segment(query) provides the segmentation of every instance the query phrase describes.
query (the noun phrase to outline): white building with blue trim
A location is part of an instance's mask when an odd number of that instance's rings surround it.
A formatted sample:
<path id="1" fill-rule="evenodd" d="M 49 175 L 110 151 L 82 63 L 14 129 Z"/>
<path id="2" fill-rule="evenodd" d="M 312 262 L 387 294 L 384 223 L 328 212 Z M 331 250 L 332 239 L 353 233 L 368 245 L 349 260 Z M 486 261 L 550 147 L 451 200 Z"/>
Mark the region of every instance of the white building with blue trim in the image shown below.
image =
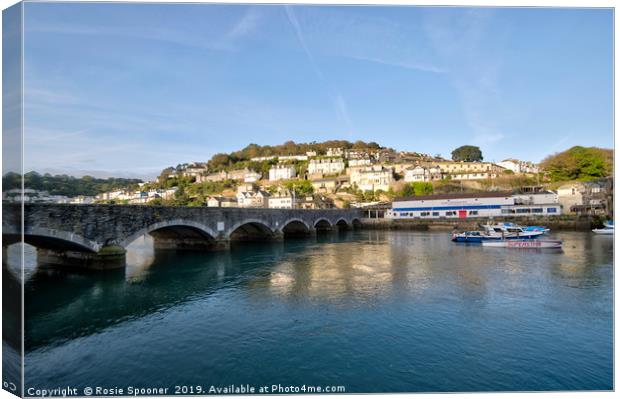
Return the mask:
<path id="1" fill-rule="evenodd" d="M 399 198 L 393 200 L 392 207 L 386 214 L 386 218 L 399 219 L 432 218 L 452 218 L 530 216 L 561 215 L 561 206 L 558 202 L 556 193 L 549 192 L 528 194 L 515 194 L 511 192 L 482 192 L 480 193 L 461 193 Z"/>

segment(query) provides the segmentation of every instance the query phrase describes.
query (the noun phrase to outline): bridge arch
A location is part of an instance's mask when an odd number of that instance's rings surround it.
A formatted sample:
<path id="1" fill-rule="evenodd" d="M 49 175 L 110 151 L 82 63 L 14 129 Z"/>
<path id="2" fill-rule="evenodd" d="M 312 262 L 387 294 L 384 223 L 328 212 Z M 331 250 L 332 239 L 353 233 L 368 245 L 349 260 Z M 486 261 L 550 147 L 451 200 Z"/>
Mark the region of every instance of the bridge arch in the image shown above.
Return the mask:
<path id="1" fill-rule="evenodd" d="M 331 221 L 330 221 L 326 218 L 318 218 L 314 223 L 314 228 L 318 231 L 328 231 L 333 229 L 333 225 Z"/>
<path id="2" fill-rule="evenodd" d="M 57 250 L 70 250 L 82 252 L 89 252 L 96 253 L 101 249 L 102 245 L 94 241 L 88 239 L 78 234 L 61 230 L 38 227 L 30 227 L 24 233 L 24 242 L 37 248 Z M 21 241 L 21 234 L 14 232 L 3 232 L 3 245 L 7 246 Z"/>
<path id="3" fill-rule="evenodd" d="M 350 224 L 347 220 L 343 218 L 339 218 L 334 225 L 339 230 L 346 230 L 350 228 Z"/>
<path id="4" fill-rule="evenodd" d="M 164 221 L 151 224 L 133 233 L 118 243 L 124 248 L 141 236 L 149 234 L 156 238 L 163 239 L 176 239 L 183 238 L 203 240 L 206 242 L 211 242 L 215 241 L 217 234 L 209 227 L 201 223 L 190 220 L 182 219 L 175 219 Z"/>
<path id="5" fill-rule="evenodd" d="M 313 228 L 305 221 L 299 218 L 291 218 L 282 223 L 280 230 L 284 236 L 305 236 L 310 234 Z"/>
<path id="6" fill-rule="evenodd" d="M 250 240 L 248 241 L 270 239 L 275 236 L 275 232 L 270 225 L 266 221 L 258 219 L 246 219 L 236 223 L 227 230 L 226 237 L 232 241 L 237 241 Z"/>
<path id="7" fill-rule="evenodd" d="M 358 218 L 353 218 L 351 222 L 352 227 L 355 229 L 361 229 L 362 227 L 362 223 L 360 219 Z"/>

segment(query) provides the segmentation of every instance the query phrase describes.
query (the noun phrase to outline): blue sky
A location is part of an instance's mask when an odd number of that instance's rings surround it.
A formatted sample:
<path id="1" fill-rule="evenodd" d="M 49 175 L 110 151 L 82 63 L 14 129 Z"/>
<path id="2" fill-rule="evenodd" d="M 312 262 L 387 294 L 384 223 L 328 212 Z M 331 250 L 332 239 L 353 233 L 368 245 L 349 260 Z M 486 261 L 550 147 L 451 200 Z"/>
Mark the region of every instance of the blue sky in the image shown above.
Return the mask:
<path id="1" fill-rule="evenodd" d="M 538 162 L 547 155 L 575 145 L 613 147 L 612 78 L 612 13 L 610 9 L 354 7 L 157 4 L 83 4 L 25 3 L 25 169 L 83 174 L 149 177 L 168 165 L 209 159 L 214 153 L 238 150 L 249 143 L 278 144 L 288 140 L 303 142 L 339 139 L 376 141 L 388 147 L 448 156 L 453 149 L 466 143 L 480 146 L 486 159 L 498 161 L 511 156 Z"/>

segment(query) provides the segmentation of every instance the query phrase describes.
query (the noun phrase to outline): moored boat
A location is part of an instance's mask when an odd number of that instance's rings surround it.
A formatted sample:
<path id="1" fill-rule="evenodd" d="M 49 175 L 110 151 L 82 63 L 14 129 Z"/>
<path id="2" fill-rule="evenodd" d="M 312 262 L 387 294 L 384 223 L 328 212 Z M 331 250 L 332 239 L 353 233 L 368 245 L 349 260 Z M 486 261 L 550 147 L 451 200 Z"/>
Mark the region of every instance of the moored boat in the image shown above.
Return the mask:
<path id="1" fill-rule="evenodd" d="M 604 227 L 605 228 L 599 228 L 591 230 L 596 234 L 607 235 L 613 235 L 614 233 L 614 225 L 613 221 L 607 221 L 603 223 Z"/>
<path id="2" fill-rule="evenodd" d="M 501 239 L 501 237 L 493 237 L 483 233 L 479 231 L 467 231 L 459 233 L 453 233 L 451 238 L 453 242 L 472 243 L 480 243 L 485 240 Z"/>
<path id="3" fill-rule="evenodd" d="M 505 224 L 490 225 L 482 225 L 488 235 L 497 236 L 501 238 L 510 239 L 531 239 L 536 238 L 546 233 L 542 230 L 536 230 L 526 231 L 523 227 L 515 225 L 503 225 Z"/>
<path id="4" fill-rule="evenodd" d="M 500 240 L 498 241 L 483 241 L 481 245 L 491 247 L 514 248 L 536 249 L 545 248 L 562 248 L 562 241 L 558 240 Z"/>
<path id="5" fill-rule="evenodd" d="M 501 230 L 505 232 L 513 232 L 518 231 L 525 232 L 536 231 L 546 233 L 550 231 L 550 229 L 544 226 L 523 226 L 516 224 L 512 222 L 501 222 L 503 223 L 498 223 L 494 225 L 488 225 L 490 224 L 484 225 L 485 229 L 490 228 Z"/>

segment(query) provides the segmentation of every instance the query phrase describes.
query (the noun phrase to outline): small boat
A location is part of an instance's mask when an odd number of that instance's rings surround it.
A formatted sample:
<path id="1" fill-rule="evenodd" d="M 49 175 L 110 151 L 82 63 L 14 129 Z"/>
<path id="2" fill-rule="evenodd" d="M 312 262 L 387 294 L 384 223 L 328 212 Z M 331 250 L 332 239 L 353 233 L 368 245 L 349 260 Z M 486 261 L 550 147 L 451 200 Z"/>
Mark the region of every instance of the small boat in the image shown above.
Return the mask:
<path id="1" fill-rule="evenodd" d="M 483 241 L 481 245 L 491 247 L 514 248 L 525 248 L 529 249 L 552 248 L 562 248 L 562 241 L 558 240 L 500 240 L 498 241 Z"/>
<path id="2" fill-rule="evenodd" d="M 526 231 L 523 227 L 514 225 L 505 225 L 501 224 L 495 225 L 490 225 L 482 225 L 488 235 L 497 236 L 501 238 L 512 239 L 533 239 L 545 234 L 545 231 L 540 230 L 536 230 Z"/>
<path id="3" fill-rule="evenodd" d="M 550 231 L 550 229 L 544 226 L 527 226 L 523 227 L 524 232 L 525 231 L 541 231 L 544 233 L 546 233 Z"/>
<path id="4" fill-rule="evenodd" d="M 591 230 L 596 234 L 607 235 L 613 235 L 614 233 L 614 225 L 613 221 L 605 221 L 604 223 L 603 221 L 604 228 L 596 229 Z"/>
<path id="5" fill-rule="evenodd" d="M 526 232 L 535 231 L 539 231 L 545 233 L 549 232 L 551 230 L 544 226 L 522 226 L 512 222 L 504 222 L 502 223 L 498 223 L 494 225 L 487 225 L 482 227 L 490 227 L 500 229 L 506 232 L 513 231 L 522 231 Z"/>
<path id="6" fill-rule="evenodd" d="M 485 240 L 493 240 L 497 239 L 498 240 L 502 238 L 499 236 L 490 236 L 479 231 L 466 231 L 461 233 L 453 233 L 451 239 L 451 240 L 455 242 L 472 243 L 480 243 Z"/>
<path id="7" fill-rule="evenodd" d="M 453 233 L 451 239 L 453 242 L 472 243 L 479 243 L 485 241 L 512 240 L 529 240 L 537 238 L 542 232 L 519 233 L 515 232 L 511 233 L 505 233 L 503 232 L 499 233 L 492 231 L 488 232 L 474 231 L 466 231 L 459 233 Z"/>

